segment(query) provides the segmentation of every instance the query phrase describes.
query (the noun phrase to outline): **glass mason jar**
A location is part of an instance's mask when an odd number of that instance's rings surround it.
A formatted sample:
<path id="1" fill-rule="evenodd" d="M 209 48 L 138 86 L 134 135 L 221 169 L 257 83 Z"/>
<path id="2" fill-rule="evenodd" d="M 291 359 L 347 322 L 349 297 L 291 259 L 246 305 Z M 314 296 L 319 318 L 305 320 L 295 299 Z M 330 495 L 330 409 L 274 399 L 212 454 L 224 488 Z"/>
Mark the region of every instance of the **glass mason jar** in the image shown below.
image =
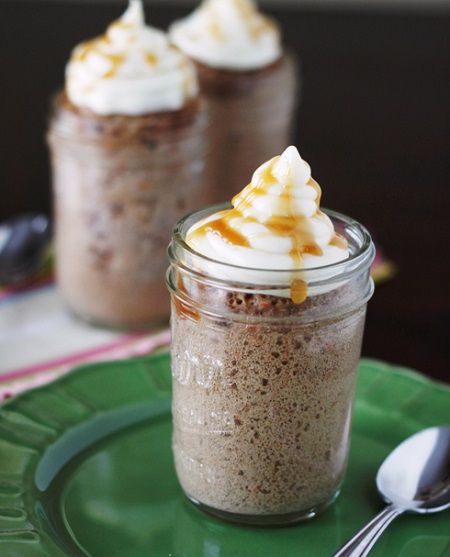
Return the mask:
<path id="1" fill-rule="evenodd" d="M 207 170 L 209 183 L 213 185 L 209 190 L 211 203 L 220 203 L 232 198 L 236 191 L 236 185 L 246 185 L 253 173 L 263 162 L 271 159 L 274 153 L 280 153 L 291 143 L 296 109 L 299 102 L 299 91 L 300 87 L 297 56 L 290 52 L 285 52 L 280 60 L 262 69 L 246 71 L 234 71 L 213 68 L 195 61 L 201 90 L 205 100 L 211 125 L 209 129 L 209 140 L 211 147 L 211 155 L 208 160 Z"/>
<path id="2" fill-rule="evenodd" d="M 206 120 L 203 105 L 194 100 L 179 111 L 135 116 L 101 116 L 73 106 L 62 93 L 55 100 L 48 133 L 53 177 L 57 279 L 64 301 L 75 314 L 87 321 L 110 327 L 139 329 L 169 318 L 169 298 L 163 282 L 167 265 L 166 249 L 173 223 L 188 211 L 194 210 L 205 196 L 203 178 L 206 148 L 205 132 Z"/>
<path id="3" fill-rule="evenodd" d="M 352 408 L 365 319 L 366 305 L 374 291 L 369 269 L 376 251 L 367 231 L 355 221 L 337 213 L 326 211 L 338 232 L 348 239 L 350 254 L 347 260 L 320 268 L 292 271 L 250 269 L 217 262 L 193 251 L 185 242 L 186 233 L 195 222 L 226 206 L 200 211 L 185 218 L 175 227 L 169 253 L 171 264 L 167 275 L 172 304 L 173 448 L 177 474 L 185 494 L 198 507 L 223 519 L 255 525 L 284 525 L 314 516 L 331 504 L 338 494 L 346 469 Z M 301 305 L 290 301 L 293 290 L 307 287 L 308 297 Z"/>

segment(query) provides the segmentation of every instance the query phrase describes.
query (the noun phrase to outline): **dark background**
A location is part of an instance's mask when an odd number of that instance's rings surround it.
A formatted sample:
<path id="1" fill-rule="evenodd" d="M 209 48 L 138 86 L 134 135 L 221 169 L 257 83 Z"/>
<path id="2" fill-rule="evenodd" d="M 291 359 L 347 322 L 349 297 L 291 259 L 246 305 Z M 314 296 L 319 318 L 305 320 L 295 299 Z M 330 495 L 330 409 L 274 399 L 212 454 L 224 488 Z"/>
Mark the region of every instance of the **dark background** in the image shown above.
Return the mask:
<path id="1" fill-rule="evenodd" d="M 394 280 L 378 288 L 369 306 L 364 355 L 413 367 L 433 377 L 449 381 L 449 221 L 450 83 L 449 15 L 389 10 L 285 8 L 272 11 L 284 28 L 286 41 L 301 57 L 304 86 L 297 126 L 297 143 L 324 191 L 324 205 L 349 214 L 367 225 L 388 256 L 398 265 L 398 273 Z M 0 109 L 1 146 L 0 155 L 0 220 L 27 210 L 50 211 L 48 164 L 44 138 L 49 96 L 63 83 L 63 70 L 71 49 L 81 40 L 98 34 L 124 10 L 121 4 L 22 2 L 2 0 L 0 4 L 0 46 L 2 86 Z M 153 2 L 146 10 L 148 23 L 164 28 L 174 19 L 190 11 L 190 7 L 160 6 Z"/>

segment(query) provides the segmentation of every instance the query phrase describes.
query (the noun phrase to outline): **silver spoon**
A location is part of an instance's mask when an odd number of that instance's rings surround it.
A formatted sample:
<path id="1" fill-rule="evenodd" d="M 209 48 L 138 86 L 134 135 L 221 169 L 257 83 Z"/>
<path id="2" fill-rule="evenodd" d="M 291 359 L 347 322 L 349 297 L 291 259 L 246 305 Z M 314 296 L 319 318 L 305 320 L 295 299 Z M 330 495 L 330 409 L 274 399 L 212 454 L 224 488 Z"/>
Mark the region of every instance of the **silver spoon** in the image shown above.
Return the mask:
<path id="1" fill-rule="evenodd" d="M 337 552 L 332 557 L 366 557 L 380 536 L 394 519 L 405 512 L 426 513 L 438 512 L 450 507 L 450 428 L 442 427 L 436 427 L 424 430 L 410 437 L 403 442 L 384 460 L 377 474 L 376 482 L 379 493 L 389 505 Z"/>
<path id="2" fill-rule="evenodd" d="M 0 223 L 0 284 L 18 284 L 33 276 L 43 265 L 45 261 L 51 235 L 49 218 L 42 214 L 24 214 Z"/>

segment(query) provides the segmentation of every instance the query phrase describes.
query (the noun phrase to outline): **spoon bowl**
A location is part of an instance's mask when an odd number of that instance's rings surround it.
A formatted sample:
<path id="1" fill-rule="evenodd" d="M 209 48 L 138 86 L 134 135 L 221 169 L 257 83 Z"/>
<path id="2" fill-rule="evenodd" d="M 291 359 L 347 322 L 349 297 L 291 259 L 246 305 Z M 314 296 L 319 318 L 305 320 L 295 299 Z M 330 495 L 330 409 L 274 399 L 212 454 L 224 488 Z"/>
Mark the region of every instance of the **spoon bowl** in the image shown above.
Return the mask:
<path id="1" fill-rule="evenodd" d="M 333 557 L 366 557 L 380 536 L 395 518 L 406 512 L 413 512 L 422 514 L 442 511 L 450 507 L 450 427 L 435 427 L 426 429 L 408 438 L 392 451 L 382 464 L 377 475 L 376 482 L 379 493 L 389 505 L 366 526 L 339 550 Z"/>
<path id="2" fill-rule="evenodd" d="M 399 445 L 384 461 L 378 472 L 376 482 L 379 493 L 387 503 L 392 503 L 406 511 L 422 513 L 438 512 L 450 506 L 450 428 L 438 427 L 424 430 L 410 437 Z"/>
<path id="3" fill-rule="evenodd" d="M 26 281 L 38 272 L 45 262 L 51 235 L 49 218 L 42 214 L 24 214 L 0 223 L 0 284 L 16 285 Z"/>

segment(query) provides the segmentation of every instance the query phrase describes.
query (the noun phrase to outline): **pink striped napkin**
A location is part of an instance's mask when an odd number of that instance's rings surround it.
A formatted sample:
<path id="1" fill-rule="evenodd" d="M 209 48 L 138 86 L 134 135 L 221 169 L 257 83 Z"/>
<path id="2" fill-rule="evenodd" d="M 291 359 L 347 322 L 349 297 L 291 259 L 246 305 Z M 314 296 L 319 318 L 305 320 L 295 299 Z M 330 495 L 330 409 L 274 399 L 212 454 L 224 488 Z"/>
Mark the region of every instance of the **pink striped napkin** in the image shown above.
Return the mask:
<path id="1" fill-rule="evenodd" d="M 56 288 L 50 280 L 41 280 L 19 290 L 0 290 L 0 402 L 23 391 L 49 382 L 69 371 L 74 367 L 84 363 L 122 359 L 148 354 L 157 349 L 168 345 L 170 341 L 170 333 L 168 329 L 142 334 L 125 334 L 93 327 L 84 324 L 67 313 L 60 299 Z"/>

